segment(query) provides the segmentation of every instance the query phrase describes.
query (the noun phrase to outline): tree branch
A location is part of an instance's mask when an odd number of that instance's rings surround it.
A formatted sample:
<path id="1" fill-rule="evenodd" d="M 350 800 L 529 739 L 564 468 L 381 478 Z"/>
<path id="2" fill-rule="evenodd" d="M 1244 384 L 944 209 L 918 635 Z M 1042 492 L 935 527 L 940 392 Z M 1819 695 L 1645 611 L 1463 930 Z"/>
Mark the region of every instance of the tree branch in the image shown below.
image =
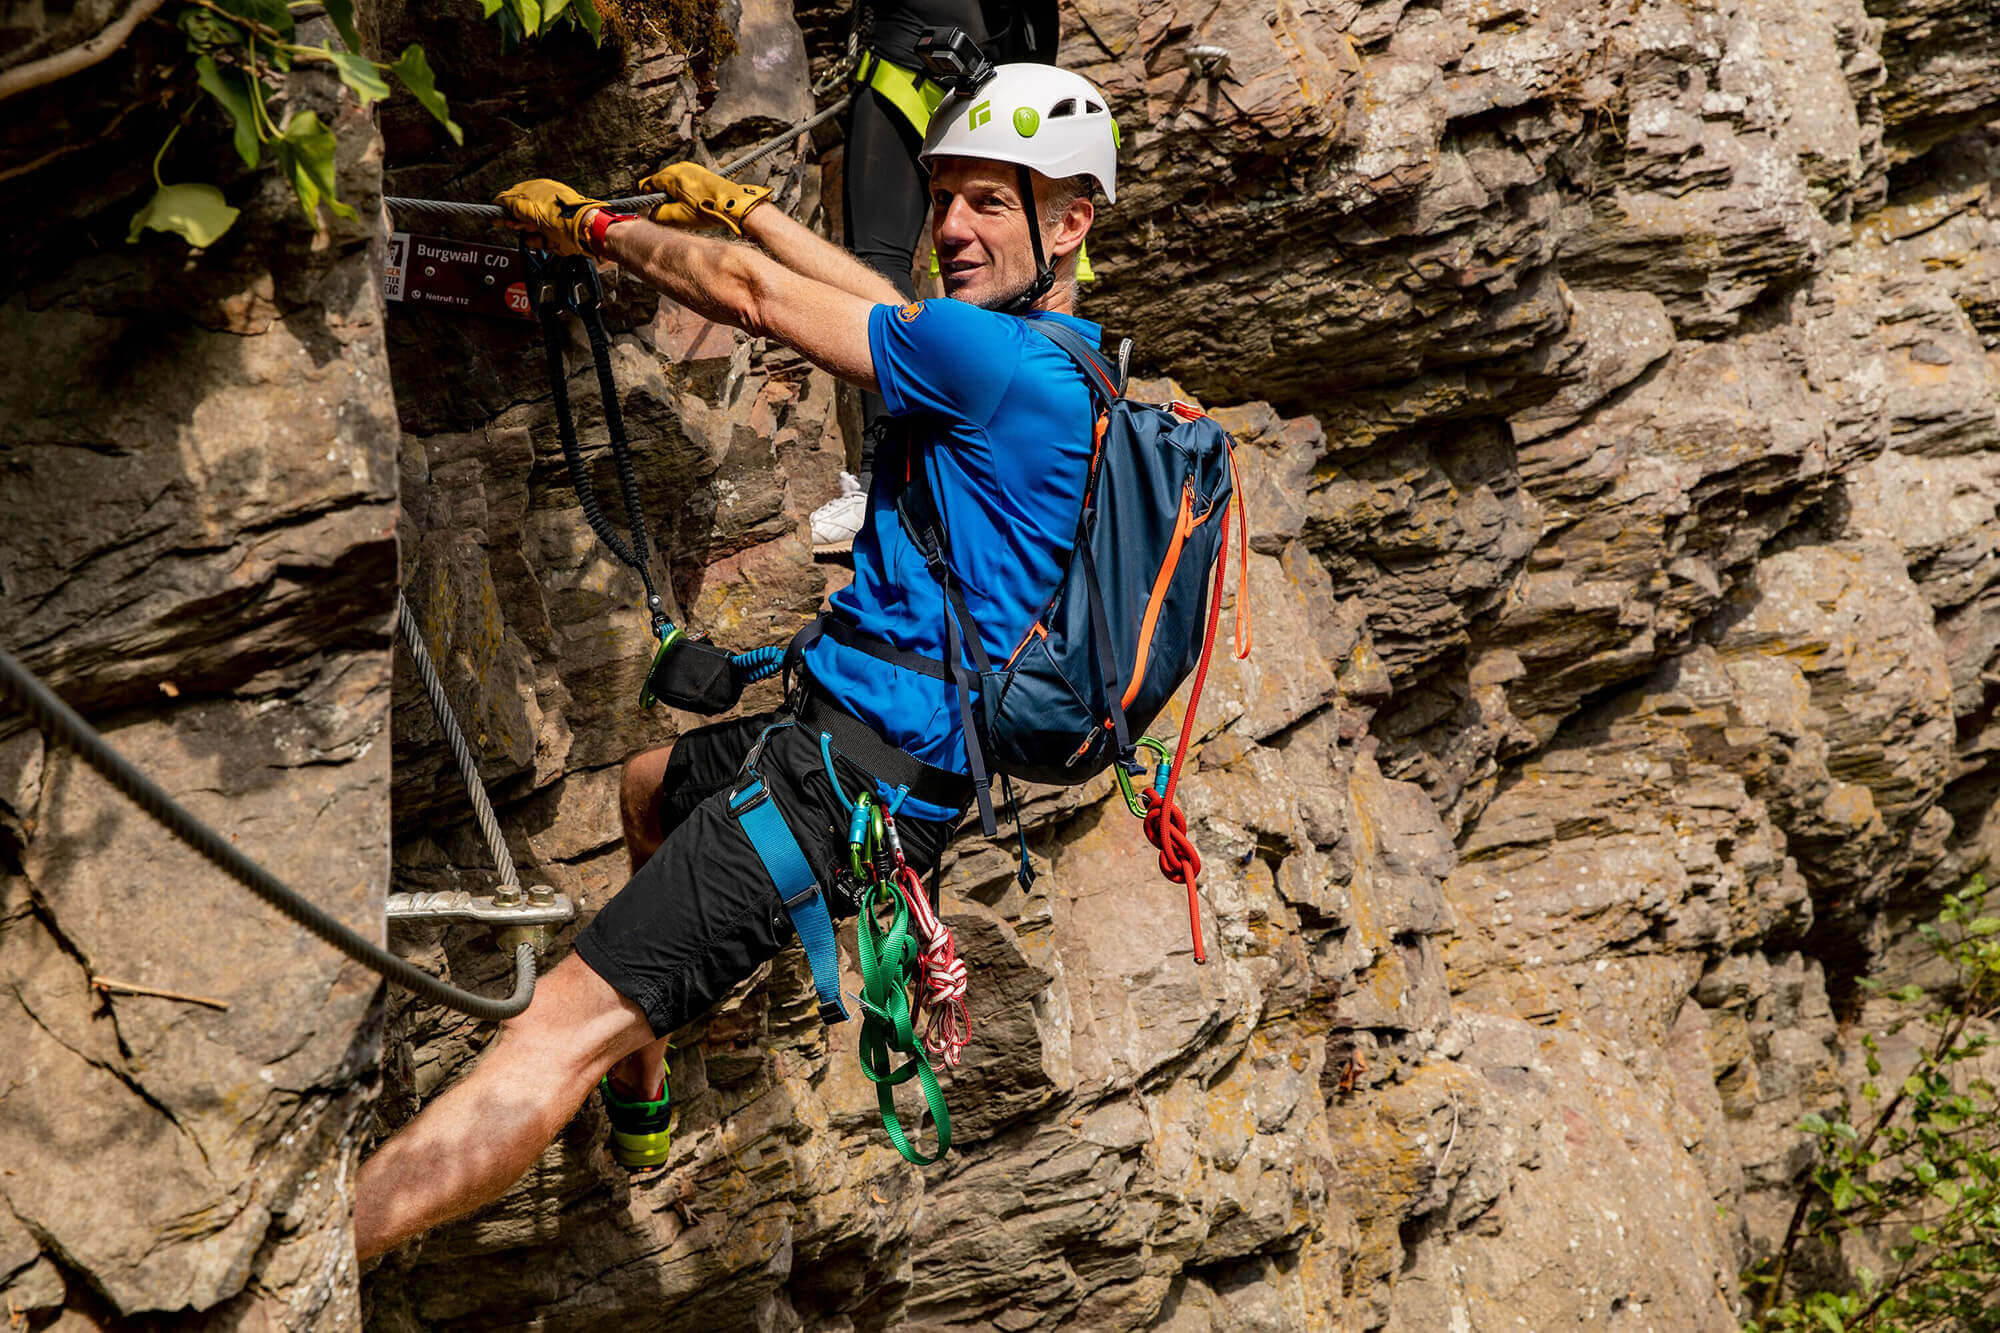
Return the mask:
<path id="1" fill-rule="evenodd" d="M 162 7 L 166 0 L 133 0 L 125 12 L 95 35 L 76 46 L 0 73 L 0 101 L 55 82 L 83 71 L 106 59 L 123 45 L 137 25 Z"/>

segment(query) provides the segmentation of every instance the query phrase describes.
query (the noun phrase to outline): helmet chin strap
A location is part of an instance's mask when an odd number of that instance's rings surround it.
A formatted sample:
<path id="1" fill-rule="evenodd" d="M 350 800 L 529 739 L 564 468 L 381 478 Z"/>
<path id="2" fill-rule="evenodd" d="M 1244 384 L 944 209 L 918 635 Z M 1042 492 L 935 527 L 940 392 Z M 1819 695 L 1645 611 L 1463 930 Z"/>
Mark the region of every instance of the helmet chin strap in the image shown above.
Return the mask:
<path id="1" fill-rule="evenodd" d="M 1040 232 L 1038 217 L 1039 209 L 1034 192 L 1031 169 L 1024 165 L 1017 165 L 1019 187 L 1027 220 L 1033 256 L 1037 271 L 1036 276 L 1022 292 L 997 309 L 1003 314 L 1026 315 L 1044 298 L 1054 285 L 1055 274 L 1046 257 Z"/>

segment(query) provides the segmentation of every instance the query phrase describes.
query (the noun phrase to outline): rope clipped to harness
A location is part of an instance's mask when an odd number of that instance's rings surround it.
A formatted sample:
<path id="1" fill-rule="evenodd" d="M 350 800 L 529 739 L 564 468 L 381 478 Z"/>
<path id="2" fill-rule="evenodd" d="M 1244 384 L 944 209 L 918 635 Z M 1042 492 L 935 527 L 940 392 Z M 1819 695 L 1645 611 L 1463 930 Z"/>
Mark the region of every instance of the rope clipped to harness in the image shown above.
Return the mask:
<path id="1" fill-rule="evenodd" d="M 916 870 L 906 860 L 893 815 L 908 789 L 900 789 L 886 805 L 865 789 L 850 801 L 835 769 L 831 734 L 820 734 L 821 761 L 838 800 L 849 807 L 849 870 L 860 890 L 857 944 L 863 981 L 859 1057 L 864 1074 L 877 1085 L 878 1106 L 886 1133 L 906 1161 L 925 1166 L 941 1159 L 951 1144 L 949 1115 L 932 1060 L 956 1068 L 970 1037 L 966 966 L 956 953 L 955 941 L 930 902 Z M 893 1097 L 896 1086 L 917 1080 L 939 1140 L 935 1154 L 923 1156 L 904 1129 Z"/>
<path id="2" fill-rule="evenodd" d="M 936 1074 L 926 1054 L 926 1044 L 917 1037 L 907 982 L 918 961 L 922 946 L 912 927 L 912 904 L 924 895 L 907 893 L 902 880 L 871 878 L 864 887 L 857 936 L 863 987 L 859 1001 L 863 1014 L 858 1054 L 864 1075 L 876 1084 L 879 1110 L 886 1134 L 902 1156 L 917 1166 L 939 1162 L 949 1149 L 951 1138 L 949 1115 Z M 919 1084 L 938 1140 L 935 1154 L 921 1154 L 902 1125 L 894 1094 L 894 1088 L 914 1078 Z M 899 1065 L 893 1062 L 894 1054 L 905 1057 Z M 886 909 L 889 924 L 881 924 Z"/>
<path id="3" fill-rule="evenodd" d="M 530 304 L 541 327 L 558 435 L 568 474 L 586 521 L 605 546 L 640 577 L 654 634 L 665 644 L 672 628 L 651 574 L 648 529 L 610 358 L 610 339 L 601 314 L 603 292 L 596 266 L 587 255 L 556 258 L 523 245 Z M 572 314 L 582 323 L 589 342 L 628 531 L 622 534 L 605 514 L 582 453 L 569 394 L 563 319 Z"/>

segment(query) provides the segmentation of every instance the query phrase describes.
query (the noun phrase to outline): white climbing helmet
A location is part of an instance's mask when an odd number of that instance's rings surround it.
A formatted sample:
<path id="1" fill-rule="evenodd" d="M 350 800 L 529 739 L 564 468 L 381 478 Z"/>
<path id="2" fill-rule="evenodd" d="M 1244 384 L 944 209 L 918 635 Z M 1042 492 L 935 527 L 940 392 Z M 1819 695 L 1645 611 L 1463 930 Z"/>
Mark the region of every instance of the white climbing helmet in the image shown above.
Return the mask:
<path id="1" fill-rule="evenodd" d="M 1026 166 L 1053 180 L 1088 174 L 1111 202 L 1115 202 L 1119 132 L 1101 93 L 1085 78 L 1054 66 L 1034 63 L 1003 64 L 970 95 L 950 95 L 933 113 L 920 157 L 926 165 L 937 156 L 959 156 Z"/>

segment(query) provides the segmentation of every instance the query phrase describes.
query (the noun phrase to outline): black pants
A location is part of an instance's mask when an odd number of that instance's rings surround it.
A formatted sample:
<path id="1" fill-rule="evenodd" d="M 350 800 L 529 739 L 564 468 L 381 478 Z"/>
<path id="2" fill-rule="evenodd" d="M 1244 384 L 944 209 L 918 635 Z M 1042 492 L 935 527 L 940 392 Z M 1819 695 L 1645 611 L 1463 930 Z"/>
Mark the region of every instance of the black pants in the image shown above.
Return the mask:
<path id="1" fill-rule="evenodd" d="M 767 738 L 756 765 L 838 918 L 854 915 L 855 903 L 835 886 L 847 861 L 848 809 L 838 800 L 824 766 L 816 737 L 791 722 L 788 714 L 772 713 L 699 727 L 677 741 L 664 774 L 659 806 L 666 838 L 659 850 L 581 932 L 574 948 L 592 970 L 644 1011 L 655 1036 L 664 1036 L 702 1015 L 750 973 L 797 937 L 768 873 L 727 803 L 760 736 Z M 923 874 L 934 868 L 957 822 L 902 818 L 896 823 L 907 859 Z M 849 796 L 874 787 L 871 777 L 837 753 L 834 764 Z"/>
<path id="2" fill-rule="evenodd" d="M 907 298 L 915 296 L 911 273 L 915 252 L 929 217 L 928 177 L 917 160 L 923 139 L 894 106 L 873 88 L 858 88 L 849 116 L 843 196 L 843 222 L 849 250 L 889 281 Z M 862 393 L 863 435 L 859 472 L 865 474 L 873 471 L 877 422 L 887 414 L 882 398 L 873 392 Z"/>

